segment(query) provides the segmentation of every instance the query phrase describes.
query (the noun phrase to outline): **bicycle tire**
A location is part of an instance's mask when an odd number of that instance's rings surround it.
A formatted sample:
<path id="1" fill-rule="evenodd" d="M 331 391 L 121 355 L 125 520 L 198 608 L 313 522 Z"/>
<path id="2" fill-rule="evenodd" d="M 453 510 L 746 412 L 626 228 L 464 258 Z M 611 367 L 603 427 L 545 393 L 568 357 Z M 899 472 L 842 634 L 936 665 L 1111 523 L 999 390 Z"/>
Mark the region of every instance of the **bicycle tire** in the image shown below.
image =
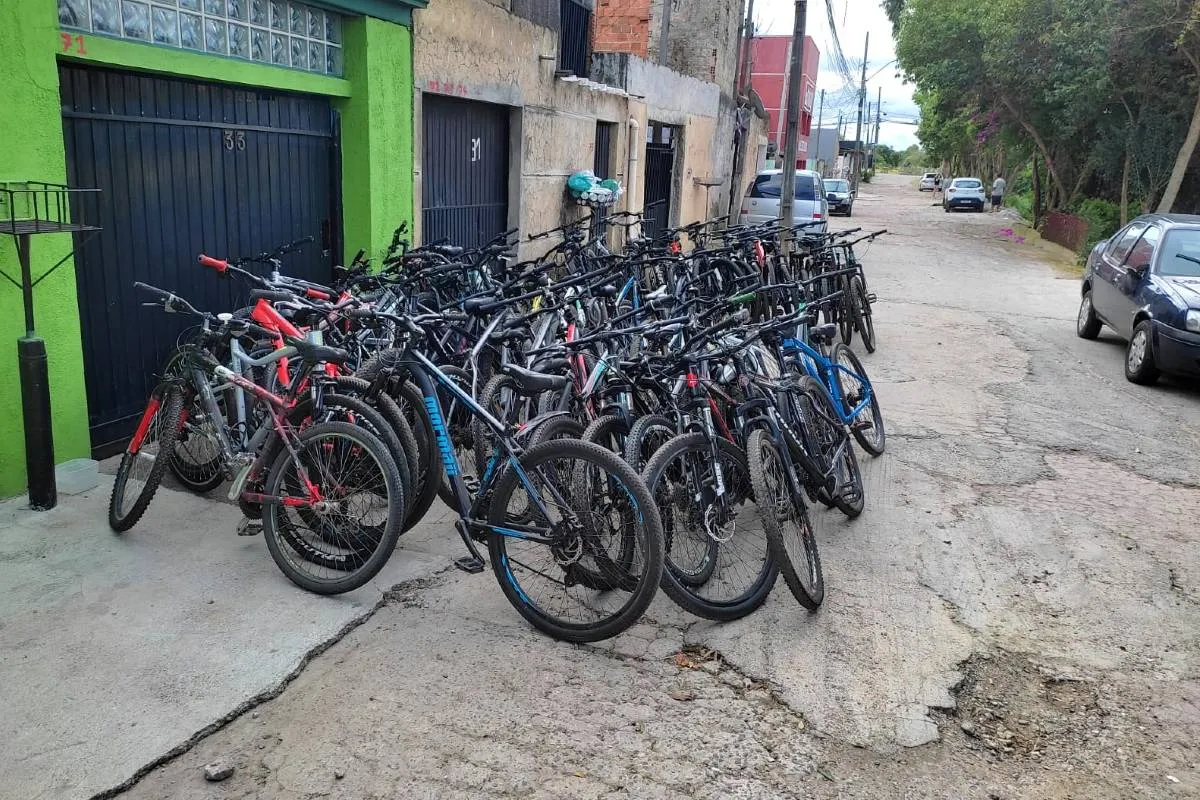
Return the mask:
<path id="1" fill-rule="evenodd" d="M 871 390 L 871 402 L 851 423 L 851 432 L 858 444 L 871 456 L 877 457 L 884 452 L 886 444 L 886 435 L 882 413 L 877 394 L 871 384 L 861 361 L 852 349 L 839 343 L 834 348 L 831 360 L 835 363 L 839 363 L 844 359 L 848 362 L 851 370 L 866 381 Z M 861 386 L 859 381 L 840 370 L 835 370 L 834 375 L 839 384 L 840 393 L 843 400 L 843 410 L 848 415 L 860 401 Z M 869 437 L 857 418 L 870 414 L 873 436 Z"/>
<path id="2" fill-rule="evenodd" d="M 768 540 L 786 584 L 797 601 L 807 610 L 816 611 L 824 600 L 824 581 L 819 552 L 803 497 L 793 495 L 786 477 L 782 472 L 785 467 L 778 445 L 764 428 L 757 428 L 750 433 L 747 442 L 748 469 L 756 500 Z M 796 532 L 785 528 L 785 520 L 795 523 Z M 804 564 L 804 568 L 797 569 L 797 560 Z"/>
<path id="3" fill-rule="evenodd" d="M 198 395 L 192 391 L 187 415 L 168 460 L 168 469 L 184 488 L 198 495 L 207 494 L 225 481 L 225 456 L 221 449 L 220 440 L 215 431 L 216 423 L 200 405 Z M 187 458 L 198 454 L 191 445 L 203 442 L 206 447 L 215 449 L 215 454 L 210 458 Z"/>
<path id="4" fill-rule="evenodd" d="M 859 324 L 858 314 L 855 301 L 853 296 L 851 283 L 843 276 L 839 281 L 838 289 L 844 292 L 839 302 L 838 325 L 840 338 L 844 344 L 849 345 L 853 342 L 854 333 Z"/>
<path id="5" fill-rule="evenodd" d="M 626 461 L 637 471 L 641 473 L 658 448 L 677 435 L 678 430 L 675 422 L 662 414 L 649 414 L 638 417 L 630 428 L 623 455 Z"/>
<path id="6" fill-rule="evenodd" d="M 712 491 L 711 485 L 687 487 L 684 492 L 667 487 L 667 471 L 682 457 L 688 456 L 703 465 L 711 460 L 712 444 L 703 432 L 680 434 L 659 448 L 644 470 L 643 476 L 663 519 L 664 541 L 669 544 L 663 569 L 662 588 L 673 601 L 692 614 L 717 621 L 730 621 L 747 616 L 764 603 L 778 576 L 778 567 L 764 534 L 760 548 L 755 541 L 749 545 L 757 550 L 746 560 L 758 563 L 743 573 L 734 562 L 749 534 L 745 525 L 735 522 L 729 535 L 723 541 L 709 531 L 711 505 L 699 510 L 695 494 Z M 749 522 L 759 518 L 752 499 L 745 453 L 727 440 L 718 437 L 714 440 L 722 465 L 726 492 L 747 514 L 743 515 Z M 701 593 L 718 574 L 721 582 L 728 580 L 735 585 L 730 597 L 715 597 Z M 699 542 L 700 547 L 690 548 L 689 536 Z M 736 548 L 729 543 L 741 533 Z M 728 526 L 727 520 L 718 520 L 716 524 Z M 708 577 L 698 581 L 697 576 L 705 573 Z M 714 562 L 713 541 L 716 545 Z"/>
<path id="7" fill-rule="evenodd" d="M 628 421 L 625 417 L 613 414 L 608 414 L 597 418 L 590 423 L 580 437 L 585 441 L 593 442 L 601 446 L 619 456 L 623 455 L 625 442 L 630 428 Z"/>
<path id="8" fill-rule="evenodd" d="M 860 469 L 852 446 L 838 415 L 834 401 L 827 388 L 820 382 L 810 376 L 805 376 L 800 379 L 797 391 L 808 398 L 810 405 L 807 412 L 803 412 L 805 424 L 813 434 L 819 436 L 822 449 L 821 458 L 827 470 L 839 469 L 845 472 L 839 476 L 837 492 L 829 498 L 838 509 L 850 519 L 860 515 L 865 505 L 865 497 Z M 836 465 L 832 462 L 832 457 L 839 448 L 842 454 L 840 463 Z"/>
<path id="9" fill-rule="evenodd" d="M 141 519 L 159 487 L 177 437 L 183 412 L 183 396 L 179 387 L 171 384 L 154 391 L 137 429 L 143 433 L 140 438 L 136 433 L 121 460 L 114 482 L 109 504 L 108 519 L 110 527 L 114 532 L 121 533 L 130 529 Z M 126 491 L 131 488 L 130 481 L 135 468 L 145 461 L 145 450 L 154 446 L 153 460 L 145 474 L 145 479 L 131 503 L 126 503 Z"/>
<path id="10" fill-rule="evenodd" d="M 619 516 L 633 523 L 633 534 L 640 557 L 640 571 L 635 574 L 627 570 L 618 581 L 628 598 L 612 612 L 600 616 L 596 609 L 598 595 L 588 597 L 593 606 L 581 605 L 599 617 L 590 621 L 575 622 L 563 619 L 564 611 L 550 612 L 533 598 L 532 582 L 522 583 L 513 570 L 514 565 L 531 575 L 539 575 L 509 550 L 535 544 L 527 540 L 506 537 L 494 532 L 488 534 L 488 546 L 494 572 L 505 596 L 521 615 L 537 629 L 557 639 L 573 642 L 594 642 L 612 637 L 627 629 L 639 619 L 651 602 L 660 582 L 663 562 L 662 523 L 650 492 L 638 475 L 618 457 L 597 445 L 578 440 L 552 439 L 530 448 L 520 458 L 521 471 L 530 481 L 545 480 L 547 470 L 557 475 L 566 473 L 551 463 L 556 459 L 569 459 L 580 463 L 571 473 L 582 471 L 584 463 L 605 471 L 607 480 L 587 482 L 589 487 L 621 488 L 607 499 Z M 506 469 L 497 483 L 489 510 L 489 524 L 504 527 L 514 493 L 525 484 L 516 469 Z M 583 519 L 606 515 L 595 505 L 603 499 L 587 496 L 575 499 L 580 508 L 571 507 L 571 511 Z M 563 588 L 569 590 L 570 563 L 562 565 L 552 547 L 537 544 L 552 554 L 552 562 L 564 575 Z M 590 532 L 585 528 L 578 533 L 579 552 L 595 556 L 584 550 L 583 537 L 596 534 L 594 521 Z M 574 493 L 583 489 L 579 480 L 573 480 L 570 488 Z M 612 591 L 598 594 L 612 598 Z"/>
<path id="11" fill-rule="evenodd" d="M 358 459 L 365 456 L 373 461 L 386 494 L 384 518 L 381 526 L 372 526 L 379 533 L 356 543 L 349 553 L 328 553 L 317 549 L 314 543 L 297 535 L 294 524 L 281 525 L 281 509 L 286 517 L 288 506 L 271 500 L 263 505 L 263 533 L 271 556 L 285 576 L 299 587 L 314 593 L 328 595 L 351 591 L 367 583 L 383 568 L 396 546 L 405 515 L 404 491 L 396 461 L 383 441 L 365 428 L 351 423 L 334 421 L 315 423 L 297 436 L 297 456 L 306 454 L 311 443 L 320 438 L 340 437 L 353 443 L 348 452 Z M 284 485 L 288 466 L 295 463 L 296 457 L 285 447 L 278 454 L 265 482 L 265 495 L 282 497 L 288 494 Z M 315 577 L 307 571 L 313 567 L 321 567 L 343 573 L 342 577 L 323 579 Z M 339 480 L 336 486 L 321 485 L 322 497 L 335 497 L 347 482 Z M 297 553 L 305 567 L 288 557 L 289 553 Z M 316 538 L 328 545 L 323 533 Z M 371 552 L 363 557 L 369 541 Z M 371 490 L 368 495 L 381 496 Z M 362 511 L 355 515 L 361 520 Z"/>
<path id="12" fill-rule="evenodd" d="M 860 324 L 859 330 L 865 348 L 868 353 L 873 353 L 876 349 L 876 336 L 873 323 L 871 305 L 864 284 L 856 277 L 853 283 L 861 312 L 859 316 Z"/>
<path id="13" fill-rule="evenodd" d="M 378 408 L 359 397 L 338 393 L 325 393 L 321 400 L 326 413 L 339 409 L 361 418 L 349 424 L 364 426 L 387 447 L 396 464 L 396 470 L 402 480 L 406 504 L 403 530 L 407 530 L 412 493 L 415 486 L 407 455 L 416 447 L 414 437 L 398 407 L 389 396 L 382 394 L 377 398 Z M 312 417 L 312 400 L 307 398 L 289 410 L 289 419 L 298 424 Z M 356 385 L 366 384 L 357 378 L 338 378 L 338 388 L 353 391 Z M 315 420 L 313 424 L 320 422 L 341 421 L 345 420 Z M 275 445 L 282 448 L 283 443 L 276 438 Z"/>

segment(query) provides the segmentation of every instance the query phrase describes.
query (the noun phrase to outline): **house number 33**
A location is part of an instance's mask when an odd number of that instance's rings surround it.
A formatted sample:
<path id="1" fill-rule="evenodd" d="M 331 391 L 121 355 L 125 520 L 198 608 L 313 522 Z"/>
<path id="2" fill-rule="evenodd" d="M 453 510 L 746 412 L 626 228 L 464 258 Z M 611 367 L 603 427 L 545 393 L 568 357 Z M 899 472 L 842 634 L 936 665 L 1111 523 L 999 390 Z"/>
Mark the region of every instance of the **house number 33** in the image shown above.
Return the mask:
<path id="1" fill-rule="evenodd" d="M 230 151 L 238 150 L 239 151 L 245 151 L 246 147 L 246 139 L 244 131 L 223 130 L 223 145 L 225 150 Z"/>

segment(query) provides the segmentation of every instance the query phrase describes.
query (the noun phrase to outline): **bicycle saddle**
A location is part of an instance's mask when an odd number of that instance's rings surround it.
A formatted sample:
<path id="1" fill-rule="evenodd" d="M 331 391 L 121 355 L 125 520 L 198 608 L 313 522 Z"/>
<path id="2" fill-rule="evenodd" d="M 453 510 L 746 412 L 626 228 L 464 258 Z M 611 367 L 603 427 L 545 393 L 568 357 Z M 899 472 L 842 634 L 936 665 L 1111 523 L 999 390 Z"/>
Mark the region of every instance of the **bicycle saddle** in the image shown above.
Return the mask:
<path id="1" fill-rule="evenodd" d="M 509 364 L 502 367 L 502 371 L 516 381 L 521 391 L 528 393 L 537 393 L 545 391 L 555 391 L 563 389 L 567 386 L 569 379 L 566 375 L 559 375 L 537 372 L 533 370 L 524 368 L 514 364 Z"/>
<path id="2" fill-rule="evenodd" d="M 832 342 L 837 333 L 837 326 L 832 322 L 809 329 L 809 337 L 812 341 L 830 343 Z"/>
<path id="3" fill-rule="evenodd" d="M 343 349 L 329 346 L 312 344 L 302 339 L 295 339 L 289 338 L 287 344 L 295 348 L 302 359 L 311 363 L 326 362 L 338 364 L 344 363 L 352 359 L 352 355 Z"/>

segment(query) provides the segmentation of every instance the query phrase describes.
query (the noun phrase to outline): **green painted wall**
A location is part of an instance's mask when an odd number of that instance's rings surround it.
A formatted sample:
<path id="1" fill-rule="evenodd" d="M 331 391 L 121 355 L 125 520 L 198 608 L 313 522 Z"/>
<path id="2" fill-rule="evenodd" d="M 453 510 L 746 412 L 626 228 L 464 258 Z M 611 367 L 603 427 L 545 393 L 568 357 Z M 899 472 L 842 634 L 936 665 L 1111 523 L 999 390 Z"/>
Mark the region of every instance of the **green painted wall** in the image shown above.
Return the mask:
<path id="1" fill-rule="evenodd" d="M 347 21 L 343 29 L 345 48 L 345 76 L 354 88 L 351 98 L 334 101 L 342 116 L 343 214 L 347 260 L 361 247 L 375 257 L 390 244 L 393 231 L 402 221 L 408 221 L 411 230 L 413 210 L 413 119 L 412 42 L 411 29 L 365 16 Z"/>
<path id="2" fill-rule="evenodd" d="M 0 181 L 31 180 L 66 183 L 60 102 L 55 52 L 60 43 L 55 3 L 47 0 L 0 3 L 0 75 L 4 75 L 0 103 Z M 89 454 L 89 444 L 82 355 L 73 265 L 69 261 L 35 289 L 36 327 L 47 343 L 56 453 L 59 462 Z M 0 497 L 23 492 L 25 485 L 23 430 L 17 370 L 16 339 L 25 333 L 20 291 L 0 278 Z M 72 246 L 70 237 L 61 235 L 31 236 L 32 270 L 35 278 L 59 260 Z M 12 237 L 0 235 L 0 270 L 19 278 Z"/>
<path id="3" fill-rule="evenodd" d="M 347 258 L 361 246 L 376 254 L 388 245 L 393 230 L 402 221 L 413 222 L 413 97 L 411 29 L 370 17 L 347 18 L 343 29 L 346 75 L 341 79 L 87 34 L 83 55 L 74 44 L 65 53 L 54 0 L 0 1 L 0 151 L 0 180 L 37 180 L 65 183 L 65 164 L 56 58 L 65 58 L 145 71 L 330 96 L 342 115 L 343 217 Z M 47 340 L 57 461 L 87 456 L 90 448 L 80 330 L 73 264 L 69 261 L 36 289 L 37 332 Z M 0 497 L 22 493 L 25 486 L 23 439 L 15 341 L 24 331 L 20 292 L 0 278 Z M 67 236 L 38 236 L 31 241 L 35 277 L 69 251 L 71 240 Z M 19 277 L 12 239 L 0 235 L 0 269 Z"/>

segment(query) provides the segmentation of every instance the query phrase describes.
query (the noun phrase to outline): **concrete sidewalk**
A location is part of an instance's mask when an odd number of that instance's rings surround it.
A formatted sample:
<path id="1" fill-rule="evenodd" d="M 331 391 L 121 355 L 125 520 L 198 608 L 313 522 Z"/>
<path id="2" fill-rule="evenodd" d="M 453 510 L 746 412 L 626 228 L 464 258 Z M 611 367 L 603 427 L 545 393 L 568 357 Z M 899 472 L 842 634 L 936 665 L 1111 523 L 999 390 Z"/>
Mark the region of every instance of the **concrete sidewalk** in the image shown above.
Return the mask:
<path id="1" fill-rule="evenodd" d="M 59 508 L 39 514 L 26 509 L 24 497 L 0 502 L 0 686 L 4 689 L 4 712 L 0 717 L 0 763 L 6 767 L 2 795 L 26 800 L 89 797 L 122 784 L 142 769 L 262 695 L 277 691 L 308 659 L 315 649 L 335 640 L 377 608 L 388 588 L 445 569 L 457 542 L 442 506 L 401 539 L 401 546 L 373 584 L 341 597 L 322 597 L 299 590 L 276 568 L 260 536 L 240 539 L 234 532 L 240 515 L 235 506 L 162 487 L 142 521 L 128 533 L 116 536 L 106 524 L 111 478 L 103 476 L 99 487 L 83 495 L 61 497 Z"/>

